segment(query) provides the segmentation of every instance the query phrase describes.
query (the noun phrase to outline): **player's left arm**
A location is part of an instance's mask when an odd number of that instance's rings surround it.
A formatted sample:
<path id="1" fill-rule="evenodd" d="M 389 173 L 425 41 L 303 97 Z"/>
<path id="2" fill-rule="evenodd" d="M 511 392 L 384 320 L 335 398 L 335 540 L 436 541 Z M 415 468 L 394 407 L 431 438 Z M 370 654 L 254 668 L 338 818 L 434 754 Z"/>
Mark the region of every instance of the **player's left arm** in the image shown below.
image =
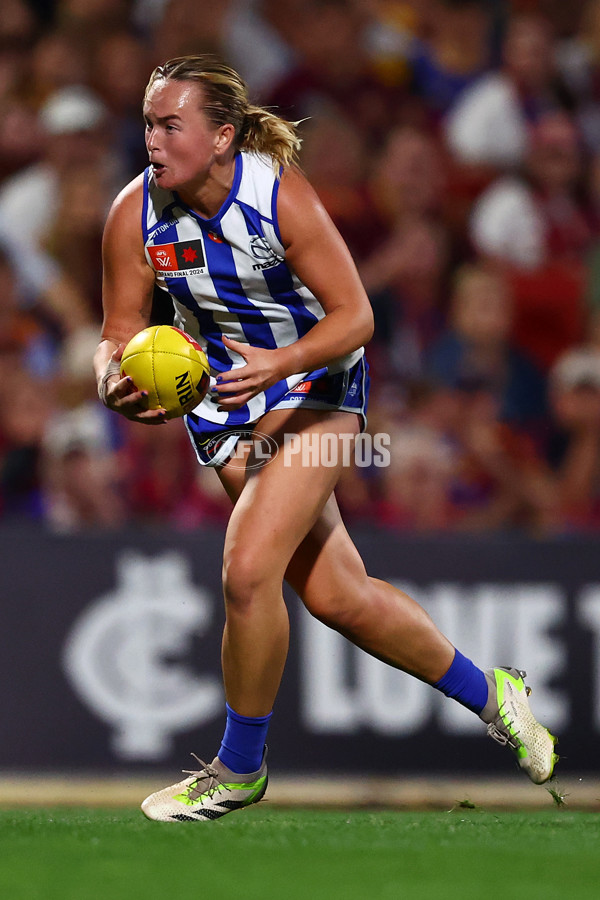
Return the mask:
<path id="1" fill-rule="evenodd" d="M 294 167 L 283 172 L 278 195 L 278 214 L 279 226 L 288 264 L 320 302 L 326 314 L 306 335 L 287 347 L 270 350 L 255 348 L 224 338 L 226 345 L 244 357 L 246 366 L 222 375 L 219 389 L 220 399 L 224 408 L 233 409 L 247 402 L 251 397 L 283 378 L 295 373 L 309 371 L 325 366 L 361 347 L 370 340 L 373 330 L 373 316 L 369 301 L 348 248 L 315 192 L 304 176 Z"/>

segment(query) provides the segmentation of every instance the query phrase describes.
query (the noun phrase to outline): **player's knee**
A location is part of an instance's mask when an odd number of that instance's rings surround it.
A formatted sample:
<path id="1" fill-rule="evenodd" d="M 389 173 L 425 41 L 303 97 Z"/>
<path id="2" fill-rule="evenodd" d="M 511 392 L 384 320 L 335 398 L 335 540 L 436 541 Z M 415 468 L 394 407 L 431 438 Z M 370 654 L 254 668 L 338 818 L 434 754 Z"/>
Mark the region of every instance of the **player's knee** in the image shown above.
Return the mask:
<path id="1" fill-rule="evenodd" d="M 260 558 L 254 553 L 239 552 L 225 554 L 223 562 L 223 588 L 225 601 L 229 608 L 234 607 L 239 610 L 244 610 L 249 608 L 261 594 L 268 579 L 268 573 Z"/>

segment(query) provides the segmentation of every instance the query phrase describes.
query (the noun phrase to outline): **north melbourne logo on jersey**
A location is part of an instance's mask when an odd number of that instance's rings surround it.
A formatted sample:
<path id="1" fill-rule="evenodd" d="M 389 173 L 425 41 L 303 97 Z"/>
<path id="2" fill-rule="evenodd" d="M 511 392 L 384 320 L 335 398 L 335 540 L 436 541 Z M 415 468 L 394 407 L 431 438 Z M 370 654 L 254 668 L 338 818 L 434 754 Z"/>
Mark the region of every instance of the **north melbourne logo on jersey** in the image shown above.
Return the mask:
<path id="1" fill-rule="evenodd" d="M 149 246 L 148 250 L 154 267 L 157 272 L 163 272 L 172 276 L 198 274 L 205 271 L 205 261 L 203 244 L 200 239 L 185 241 L 179 241 L 174 243 Z"/>

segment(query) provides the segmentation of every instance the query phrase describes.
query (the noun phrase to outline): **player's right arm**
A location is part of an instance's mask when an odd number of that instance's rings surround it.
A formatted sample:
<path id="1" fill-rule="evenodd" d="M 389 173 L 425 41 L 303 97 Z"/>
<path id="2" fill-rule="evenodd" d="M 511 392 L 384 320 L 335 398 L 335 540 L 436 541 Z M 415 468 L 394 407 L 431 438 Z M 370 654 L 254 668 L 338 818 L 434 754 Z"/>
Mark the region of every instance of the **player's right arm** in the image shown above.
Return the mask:
<path id="1" fill-rule="evenodd" d="M 130 379 L 120 377 L 119 364 L 124 347 L 133 336 L 149 324 L 154 286 L 154 272 L 148 264 L 145 256 L 142 231 L 143 176 L 139 176 L 120 193 L 111 207 L 104 230 L 102 250 L 103 264 L 103 302 L 104 318 L 101 339 L 94 358 L 94 364 L 100 397 L 105 405 L 131 419 L 149 424 L 157 424 L 165 420 L 161 410 L 148 410 L 146 396 L 135 388 Z"/>

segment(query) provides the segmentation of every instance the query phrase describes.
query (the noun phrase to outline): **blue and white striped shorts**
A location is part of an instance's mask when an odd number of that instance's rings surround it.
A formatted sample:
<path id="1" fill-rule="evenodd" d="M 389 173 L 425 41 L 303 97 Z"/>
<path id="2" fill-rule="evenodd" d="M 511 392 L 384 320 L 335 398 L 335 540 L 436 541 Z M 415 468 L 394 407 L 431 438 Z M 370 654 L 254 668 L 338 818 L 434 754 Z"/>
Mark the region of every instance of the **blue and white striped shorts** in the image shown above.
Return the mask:
<path id="1" fill-rule="evenodd" d="M 320 376 L 314 380 L 306 380 L 284 395 L 271 409 L 291 409 L 298 408 L 322 410 L 338 410 L 358 414 L 361 422 L 361 431 L 365 431 L 369 384 L 368 364 L 363 356 L 354 366 L 344 372 Z M 239 438 L 249 438 L 252 434 L 257 422 L 223 428 L 222 423 L 215 423 L 195 415 L 186 417 L 186 426 L 197 455 L 199 463 L 204 466 L 215 467 L 224 464 L 234 452 Z"/>

